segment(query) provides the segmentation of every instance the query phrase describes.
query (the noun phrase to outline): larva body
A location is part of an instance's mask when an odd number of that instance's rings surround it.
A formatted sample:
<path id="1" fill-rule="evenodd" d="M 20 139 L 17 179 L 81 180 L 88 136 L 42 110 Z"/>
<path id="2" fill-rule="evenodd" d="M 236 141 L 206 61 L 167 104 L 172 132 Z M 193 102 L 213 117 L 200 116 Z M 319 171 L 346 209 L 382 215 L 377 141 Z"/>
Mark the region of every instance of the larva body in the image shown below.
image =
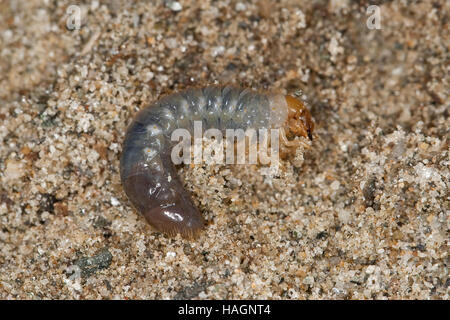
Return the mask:
<path id="1" fill-rule="evenodd" d="M 285 128 L 284 143 L 288 145 L 294 143 L 285 137 L 302 136 L 311 138 L 313 126 L 309 112 L 301 101 L 287 95 L 259 93 L 248 89 L 232 87 L 209 86 L 204 88 L 193 88 L 166 96 L 138 113 L 129 127 L 124 141 L 120 167 L 122 184 L 127 195 L 139 212 L 143 214 L 147 221 L 158 230 L 171 234 L 181 233 L 181 235 L 191 237 L 204 227 L 205 221 L 181 182 L 171 158 L 171 150 L 174 144 L 171 140 L 171 133 L 178 128 L 182 128 L 192 132 L 194 127 L 194 121 L 201 121 L 203 129 L 215 128 L 223 131 L 227 129 L 236 129 Z"/>

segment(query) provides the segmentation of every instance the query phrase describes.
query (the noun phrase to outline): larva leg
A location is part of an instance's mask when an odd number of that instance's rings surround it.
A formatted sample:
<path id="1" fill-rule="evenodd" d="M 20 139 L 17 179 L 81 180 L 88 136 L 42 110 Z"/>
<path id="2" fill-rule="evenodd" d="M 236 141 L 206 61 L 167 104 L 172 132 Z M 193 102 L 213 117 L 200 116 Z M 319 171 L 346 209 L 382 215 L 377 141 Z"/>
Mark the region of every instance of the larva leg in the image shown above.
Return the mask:
<path id="1" fill-rule="evenodd" d="M 280 138 L 283 145 L 289 148 L 296 148 L 300 146 L 302 146 L 306 149 L 309 149 L 311 146 L 309 144 L 302 140 L 298 140 L 298 139 L 290 141 L 286 136 L 286 133 L 284 128 L 281 128 L 280 131 Z"/>

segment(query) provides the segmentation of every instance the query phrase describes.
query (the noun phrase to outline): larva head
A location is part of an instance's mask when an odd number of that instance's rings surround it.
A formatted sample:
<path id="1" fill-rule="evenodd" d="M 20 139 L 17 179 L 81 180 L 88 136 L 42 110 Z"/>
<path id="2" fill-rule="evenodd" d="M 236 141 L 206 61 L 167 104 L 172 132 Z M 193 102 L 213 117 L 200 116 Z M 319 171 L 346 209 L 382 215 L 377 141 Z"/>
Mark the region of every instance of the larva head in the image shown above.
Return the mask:
<path id="1" fill-rule="evenodd" d="M 288 138 L 292 138 L 297 136 L 301 136 L 312 140 L 312 134 L 314 127 L 314 123 L 312 120 L 311 115 L 304 103 L 300 100 L 292 96 L 287 95 L 285 98 L 288 108 L 287 130 L 286 134 Z"/>

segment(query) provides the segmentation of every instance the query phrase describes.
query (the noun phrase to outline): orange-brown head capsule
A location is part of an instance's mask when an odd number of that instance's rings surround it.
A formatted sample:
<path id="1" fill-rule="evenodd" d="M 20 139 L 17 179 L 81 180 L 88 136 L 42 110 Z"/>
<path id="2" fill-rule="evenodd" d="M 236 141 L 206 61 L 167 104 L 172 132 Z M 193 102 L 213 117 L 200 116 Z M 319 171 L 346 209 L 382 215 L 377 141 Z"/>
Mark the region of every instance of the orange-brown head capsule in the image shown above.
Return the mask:
<path id="1" fill-rule="evenodd" d="M 307 137 L 312 141 L 312 133 L 314 129 L 314 123 L 312 120 L 311 115 L 304 103 L 300 100 L 292 96 L 287 95 L 285 97 L 288 108 L 288 115 L 287 126 L 288 130 L 287 134 L 288 138 L 293 138 L 296 136 L 300 136 Z"/>

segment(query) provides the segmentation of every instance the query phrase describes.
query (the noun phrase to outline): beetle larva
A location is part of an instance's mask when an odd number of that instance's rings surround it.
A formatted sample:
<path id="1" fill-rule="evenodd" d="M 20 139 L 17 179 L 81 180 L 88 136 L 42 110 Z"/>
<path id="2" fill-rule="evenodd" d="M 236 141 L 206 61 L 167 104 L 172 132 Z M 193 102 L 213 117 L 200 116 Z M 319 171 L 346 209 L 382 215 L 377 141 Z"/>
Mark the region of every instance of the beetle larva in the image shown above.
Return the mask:
<path id="1" fill-rule="evenodd" d="M 302 101 L 294 97 L 268 93 L 259 93 L 245 88 L 209 86 L 204 88 L 192 88 L 166 96 L 138 113 L 128 128 L 123 146 L 120 167 L 122 184 L 127 195 L 138 211 L 143 214 L 147 221 L 158 230 L 173 235 L 179 233 L 185 237 L 191 237 L 204 227 L 205 221 L 200 212 L 183 186 L 171 158 L 171 150 L 174 144 L 171 140 L 173 129 L 182 128 L 192 132 L 194 121 L 201 121 L 205 129 L 216 128 L 222 131 L 226 129 L 271 128 L 280 128 L 280 138 L 282 145 L 290 147 L 298 144 L 299 140 L 292 140 L 297 136 L 312 138 L 313 123 L 309 112 Z"/>

